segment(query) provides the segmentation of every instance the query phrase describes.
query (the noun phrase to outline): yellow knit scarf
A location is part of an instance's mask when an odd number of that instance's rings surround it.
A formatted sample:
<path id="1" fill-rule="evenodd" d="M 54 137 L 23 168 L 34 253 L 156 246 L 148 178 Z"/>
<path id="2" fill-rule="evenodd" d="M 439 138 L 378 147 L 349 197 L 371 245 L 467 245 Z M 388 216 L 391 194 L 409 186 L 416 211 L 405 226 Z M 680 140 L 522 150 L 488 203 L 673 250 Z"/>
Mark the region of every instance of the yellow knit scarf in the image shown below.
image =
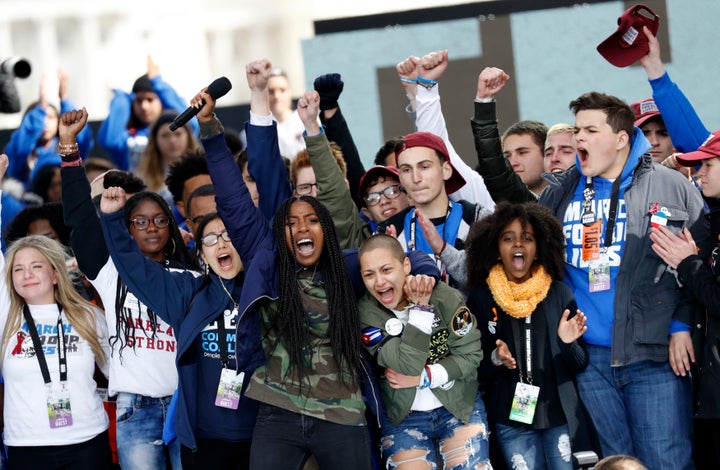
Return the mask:
<path id="1" fill-rule="evenodd" d="M 515 318 L 524 318 L 530 315 L 536 307 L 546 296 L 549 290 L 552 280 L 541 264 L 533 268 L 532 275 L 528 280 L 519 284 L 508 280 L 502 265 L 500 263 L 491 268 L 487 281 L 493 296 L 498 305 L 509 315 Z"/>

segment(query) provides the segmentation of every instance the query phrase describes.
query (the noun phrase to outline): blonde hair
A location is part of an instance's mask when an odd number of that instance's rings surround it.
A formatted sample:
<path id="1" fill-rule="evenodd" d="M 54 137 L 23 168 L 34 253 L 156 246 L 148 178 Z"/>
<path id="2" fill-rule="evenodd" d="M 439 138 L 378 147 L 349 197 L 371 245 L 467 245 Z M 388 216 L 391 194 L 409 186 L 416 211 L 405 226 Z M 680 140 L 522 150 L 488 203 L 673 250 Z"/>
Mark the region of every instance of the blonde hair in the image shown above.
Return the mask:
<path id="1" fill-rule="evenodd" d="M 553 125 L 548 129 L 547 133 L 547 137 L 551 137 L 549 136 L 560 133 L 574 133 L 574 126 L 566 123 L 558 123 Z"/>
<path id="2" fill-rule="evenodd" d="M 647 468 L 641 461 L 634 457 L 627 455 L 617 454 L 619 455 L 608 456 L 597 463 L 594 468 L 597 470 L 648 470 Z"/>
<path id="3" fill-rule="evenodd" d="M 79 335 L 89 343 L 98 363 L 103 364 L 106 359 L 97 334 L 95 314 L 95 307 L 79 295 L 70 280 L 65 261 L 65 253 L 63 247 L 57 242 L 47 237 L 39 235 L 32 235 L 16 240 L 9 248 L 6 254 L 5 279 L 10 301 L 10 306 L 5 329 L 2 334 L 2 342 L 0 348 L 2 359 L 11 340 L 20 327 L 25 299 L 18 294 L 14 287 L 12 275 L 14 260 L 18 252 L 24 249 L 31 248 L 38 250 L 49 263 L 58 276 L 58 282 L 54 289 L 55 300 L 62 306 L 66 317 L 70 323 L 77 331 Z"/>

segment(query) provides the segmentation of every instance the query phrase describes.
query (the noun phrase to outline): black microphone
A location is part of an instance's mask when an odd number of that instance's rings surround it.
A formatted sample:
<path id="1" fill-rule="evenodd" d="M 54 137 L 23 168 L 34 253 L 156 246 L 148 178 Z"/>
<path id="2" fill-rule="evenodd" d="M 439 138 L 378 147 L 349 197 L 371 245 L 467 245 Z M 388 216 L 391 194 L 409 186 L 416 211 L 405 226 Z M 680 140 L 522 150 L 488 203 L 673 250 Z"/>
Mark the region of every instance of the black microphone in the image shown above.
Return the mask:
<path id="1" fill-rule="evenodd" d="M 215 100 L 225 95 L 231 90 L 232 86 L 231 82 L 224 76 L 213 81 L 208 87 L 207 93 Z M 188 122 L 192 117 L 196 116 L 205 104 L 204 99 L 201 105 L 197 107 L 190 106 L 173 120 L 169 127 L 171 131 L 174 131 Z"/>

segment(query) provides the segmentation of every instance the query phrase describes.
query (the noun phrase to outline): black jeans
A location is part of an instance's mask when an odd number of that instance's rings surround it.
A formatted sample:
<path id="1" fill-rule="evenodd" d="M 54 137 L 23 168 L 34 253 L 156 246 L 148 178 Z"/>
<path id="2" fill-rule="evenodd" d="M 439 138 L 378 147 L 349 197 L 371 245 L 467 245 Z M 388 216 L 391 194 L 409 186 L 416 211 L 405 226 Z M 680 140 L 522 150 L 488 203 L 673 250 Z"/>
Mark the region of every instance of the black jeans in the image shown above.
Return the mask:
<path id="1" fill-rule="evenodd" d="M 70 468 L 74 470 L 101 470 L 110 469 L 112 465 L 112 459 L 107 430 L 88 441 L 77 444 L 54 446 L 28 446 L 8 447 L 8 470 L 14 470 L 37 469 L 46 470 Z"/>
<path id="2" fill-rule="evenodd" d="M 245 470 L 249 469 L 250 442 L 232 442 L 214 439 L 197 439 L 197 451 L 193 453 L 191 449 L 185 446 L 181 446 L 181 460 L 183 470 L 190 470 L 194 469 L 201 470 L 209 469 L 236 470 Z"/>
<path id="3" fill-rule="evenodd" d="M 368 430 L 366 426 L 352 426 L 338 424 L 289 411 L 261 403 L 253 436 L 250 459 L 250 465 L 253 470 L 278 470 L 285 469 L 292 470 L 301 469 L 312 453 L 321 469 L 364 470 L 371 468 L 371 450 Z"/>

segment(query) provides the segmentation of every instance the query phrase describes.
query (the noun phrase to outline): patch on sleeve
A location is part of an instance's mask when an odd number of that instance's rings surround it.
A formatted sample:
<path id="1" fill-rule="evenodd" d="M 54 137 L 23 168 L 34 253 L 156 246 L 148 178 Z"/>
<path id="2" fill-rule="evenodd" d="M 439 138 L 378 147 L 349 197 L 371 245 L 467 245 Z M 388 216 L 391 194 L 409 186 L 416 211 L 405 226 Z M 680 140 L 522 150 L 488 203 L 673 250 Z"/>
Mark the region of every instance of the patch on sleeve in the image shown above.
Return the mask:
<path id="1" fill-rule="evenodd" d="M 454 334 L 461 337 L 467 335 L 475 326 L 475 321 L 474 317 L 468 308 L 463 305 L 456 310 L 452 317 L 450 324 L 451 329 Z"/>
<path id="2" fill-rule="evenodd" d="M 372 346 L 378 343 L 382 340 L 383 336 L 381 328 L 369 326 L 362 330 L 361 335 L 361 340 L 365 346 Z"/>

